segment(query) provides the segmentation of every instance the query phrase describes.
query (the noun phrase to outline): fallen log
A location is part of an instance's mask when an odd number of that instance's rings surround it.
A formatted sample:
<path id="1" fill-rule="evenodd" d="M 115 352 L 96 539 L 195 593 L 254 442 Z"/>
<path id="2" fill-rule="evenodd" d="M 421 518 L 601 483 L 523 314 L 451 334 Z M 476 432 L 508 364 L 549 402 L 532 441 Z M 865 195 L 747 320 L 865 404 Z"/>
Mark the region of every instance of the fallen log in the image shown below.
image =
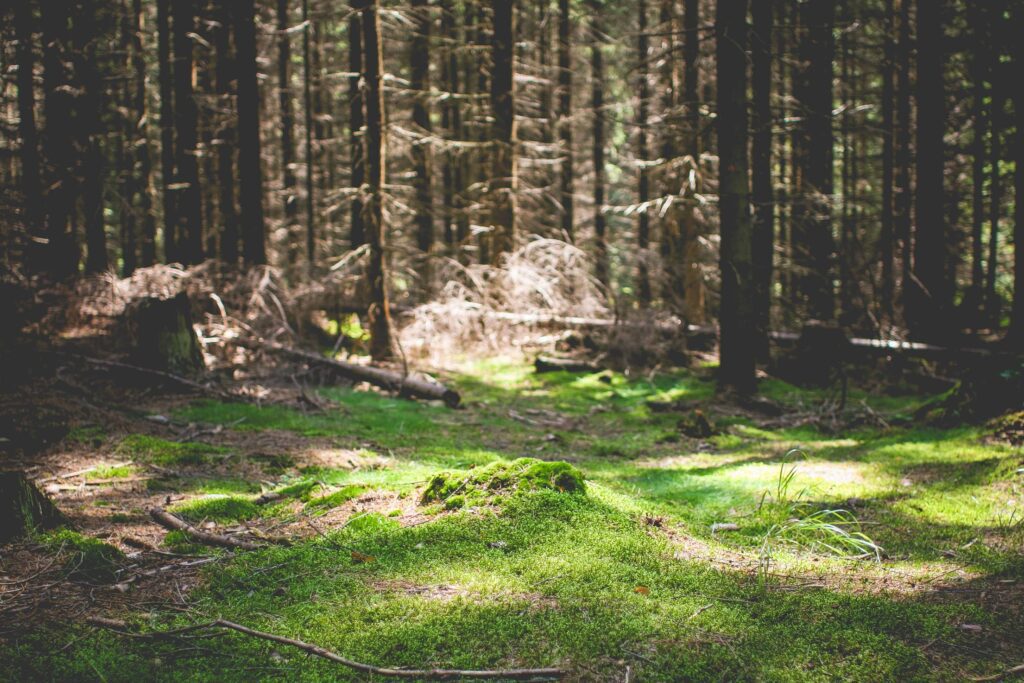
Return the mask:
<path id="1" fill-rule="evenodd" d="M 233 549 L 255 550 L 260 549 L 261 545 L 227 536 L 205 532 L 198 529 L 181 519 L 169 513 L 161 508 L 157 507 L 150 510 L 150 515 L 152 519 L 165 528 L 183 532 L 195 541 L 208 545 Z"/>
<path id="2" fill-rule="evenodd" d="M 358 381 L 364 381 L 387 390 L 392 391 L 403 397 L 442 401 L 451 408 L 457 408 L 462 400 L 459 393 L 434 380 L 403 376 L 395 372 L 371 366 L 359 365 L 333 359 L 317 354 L 288 347 L 274 342 L 238 339 L 236 343 L 247 348 L 272 352 L 327 369 L 347 379 Z"/>
<path id="3" fill-rule="evenodd" d="M 138 632 L 127 622 L 103 617 L 89 617 L 86 622 L 95 627 L 112 630 L 122 635 L 133 637 L 154 638 L 168 637 L 209 629 L 222 629 L 231 630 L 251 637 L 297 648 L 307 653 L 367 674 L 395 678 L 427 680 L 487 679 L 494 680 L 557 680 L 566 676 L 566 671 L 558 668 L 489 670 L 427 669 L 397 669 L 377 666 L 354 661 L 317 645 L 275 634 L 256 630 L 230 621 L 219 619 L 182 628 L 164 631 Z"/>
<path id="4" fill-rule="evenodd" d="M 604 369 L 592 363 L 576 359 L 539 356 L 534 361 L 535 372 L 539 374 L 562 371 L 570 372 L 593 373 L 601 372 Z"/>

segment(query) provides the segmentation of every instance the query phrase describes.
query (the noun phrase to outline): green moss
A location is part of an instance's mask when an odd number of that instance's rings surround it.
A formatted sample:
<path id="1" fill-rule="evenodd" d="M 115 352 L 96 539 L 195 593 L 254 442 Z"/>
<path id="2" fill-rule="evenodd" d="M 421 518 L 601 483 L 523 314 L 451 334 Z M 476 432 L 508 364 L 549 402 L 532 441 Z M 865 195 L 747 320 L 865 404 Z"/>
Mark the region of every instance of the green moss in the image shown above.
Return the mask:
<path id="1" fill-rule="evenodd" d="M 64 565 L 69 577 L 97 583 L 108 583 L 115 580 L 118 567 L 125 558 L 120 550 L 98 539 L 86 536 L 69 529 L 61 529 L 47 534 L 40 538 L 41 543 L 52 551 L 58 551 L 68 555 Z"/>
<path id="2" fill-rule="evenodd" d="M 237 522 L 251 519 L 259 515 L 259 507 L 250 499 L 237 496 L 218 495 L 195 499 L 177 504 L 171 507 L 170 511 L 193 524 L 203 521 L 228 522 Z"/>
<path id="3" fill-rule="evenodd" d="M 321 485 L 318 481 L 311 479 L 302 479 L 273 490 L 274 492 L 285 498 L 296 498 L 304 501 L 308 501 L 313 497 L 313 493 L 320 489 Z"/>
<path id="4" fill-rule="evenodd" d="M 520 458 L 510 462 L 498 461 L 464 472 L 449 472 L 438 474 L 431 478 L 421 497 L 422 505 L 441 501 L 451 510 L 468 504 L 483 504 L 500 494 L 545 489 L 568 493 L 584 493 L 586 488 L 582 473 L 575 467 L 563 461 L 548 462 L 530 458 Z"/>
<path id="5" fill-rule="evenodd" d="M 96 447 L 102 445 L 108 435 L 102 427 L 95 425 L 82 425 L 74 428 L 69 431 L 66 437 L 66 441 L 79 445 Z"/>
<path id="6" fill-rule="evenodd" d="M 198 443 L 182 443 L 170 441 L 148 435 L 138 434 L 133 434 L 124 438 L 118 446 L 118 452 L 136 459 L 161 465 L 178 465 L 197 466 L 209 462 L 211 456 L 225 454 L 229 451 L 225 448 L 208 444 Z"/>
<path id="7" fill-rule="evenodd" d="M 129 478 L 137 473 L 137 469 L 130 465 L 113 465 L 109 466 L 101 466 L 86 474 L 86 480 L 92 480 L 115 479 Z"/>
<path id="8" fill-rule="evenodd" d="M 311 509 L 330 509 L 341 505 L 359 496 L 366 490 L 363 486 L 350 485 L 324 496 L 313 498 L 308 502 L 307 507 Z"/>

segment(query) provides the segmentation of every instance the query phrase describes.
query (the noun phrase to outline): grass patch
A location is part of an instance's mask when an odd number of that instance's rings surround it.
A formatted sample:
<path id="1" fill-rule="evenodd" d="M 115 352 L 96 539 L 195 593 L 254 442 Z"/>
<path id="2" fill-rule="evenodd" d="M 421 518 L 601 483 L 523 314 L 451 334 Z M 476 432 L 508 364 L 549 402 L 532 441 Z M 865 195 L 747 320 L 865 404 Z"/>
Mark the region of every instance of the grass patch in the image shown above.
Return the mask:
<path id="1" fill-rule="evenodd" d="M 170 506 L 169 511 L 194 524 L 206 521 L 225 523 L 245 521 L 259 516 L 259 508 L 251 499 L 238 496 L 217 495 L 194 499 Z"/>
<path id="2" fill-rule="evenodd" d="M 68 577 L 94 583 L 109 583 L 116 579 L 117 570 L 125 558 L 120 550 L 98 539 L 90 537 L 69 529 L 61 529 L 42 536 L 39 541 L 51 551 L 63 553 L 67 558 L 63 565 L 67 572 Z"/>
<path id="3" fill-rule="evenodd" d="M 119 453 L 139 460 L 167 466 L 198 466 L 210 462 L 212 456 L 226 455 L 228 451 L 224 447 L 200 443 L 182 443 L 165 440 L 160 438 L 141 434 L 132 434 L 124 438 L 117 447 Z"/>
<path id="4" fill-rule="evenodd" d="M 490 503 L 500 494 L 547 489 L 567 493 L 585 493 L 586 487 L 582 473 L 567 462 L 547 462 L 529 458 L 520 458 L 510 462 L 496 462 L 461 473 L 445 472 L 432 477 L 421 497 L 421 503 L 426 504 L 437 502 L 450 509 Z"/>
<path id="5" fill-rule="evenodd" d="M 325 510 L 334 508 L 356 498 L 366 491 L 366 487 L 360 486 L 350 485 L 326 495 L 309 499 L 306 508 L 315 510 L 320 509 Z"/>

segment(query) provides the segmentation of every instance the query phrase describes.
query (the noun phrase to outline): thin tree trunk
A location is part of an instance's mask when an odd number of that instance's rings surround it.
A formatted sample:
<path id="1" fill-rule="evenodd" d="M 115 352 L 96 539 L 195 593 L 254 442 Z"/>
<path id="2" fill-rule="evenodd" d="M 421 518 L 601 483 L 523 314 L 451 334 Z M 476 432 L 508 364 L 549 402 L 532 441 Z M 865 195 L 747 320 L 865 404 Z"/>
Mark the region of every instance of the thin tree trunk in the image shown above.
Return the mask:
<path id="1" fill-rule="evenodd" d="M 450 0 L 442 0 L 440 5 L 441 15 L 441 35 L 443 43 L 442 78 L 444 91 L 451 94 L 442 105 L 442 125 L 447 141 L 457 140 L 460 132 L 460 109 L 457 95 L 459 87 L 459 71 L 456 47 L 457 40 L 453 7 Z M 449 144 L 444 151 L 444 165 L 442 173 L 443 199 L 443 233 L 446 250 L 449 256 L 456 256 L 456 222 L 455 209 L 457 186 L 456 179 L 459 174 L 461 160 Z"/>
<path id="2" fill-rule="evenodd" d="M 944 212 L 944 151 L 945 109 L 943 81 L 944 56 L 940 1 L 927 8 L 920 7 L 917 13 L 917 173 L 913 281 L 914 303 L 907 311 L 911 328 L 919 337 L 935 339 L 948 326 L 944 317 L 951 299 L 952 292 L 946 271 L 946 256 L 948 232 Z"/>
<path id="3" fill-rule="evenodd" d="M 363 93 L 360 85 L 363 69 L 362 25 L 359 16 L 354 14 L 349 18 L 348 27 L 349 51 L 349 121 L 350 143 L 350 184 L 353 190 L 353 196 L 350 212 L 350 243 L 353 250 L 367 242 L 364 220 L 363 191 L 366 170 L 364 160 L 363 130 L 364 126 Z M 359 0 L 359 6 L 365 6 L 365 0 Z"/>
<path id="4" fill-rule="evenodd" d="M 572 107 L 572 80 L 571 31 L 570 0 L 558 0 L 559 15 L 558 20 L 558 121 L 561 162 L 560 194 L 561 212 L 561 229 L 566 239 L 572 243 L 574 236 L 574 194 Z"/>
<path id="5" fill-rule="evenodd" d="M 14 25 L 17 43 L 16 51 L 20 150 L 21 172 L 21 184 L 25 222 L 33 236 L 41 237 L 43 209 L 38 136 L 35 117 L 34 71 L 35 67 L 33 37 L 35 21 L 31 4 L 27 2 L 14 2 Z"/>
<path id="6" fill-rule="evenodd" d="M 237 144 L 233 122 L 234 117 L 230 85 L 232 74 L 230 41 L 231 11 L 227 3 L 216 3 L 217 25 L 214 36 L 216 55 L 216 86 L 221 107 L 224 112 L 217 136 L 217 172 L 219 197 L 218 202 L 222 233 L 220 243 L 220 259 L 227 264 L 236 265 L 239 255 L 239 236 L 238 215 L 235 205 L 234 153 Z"/>
<path id="7" fill-rule="evenodd" d="M 688 187 L 684 204 L 681 209 L 681 246 L 683 279 L 682 283 L 685 318 L 689 324 L 703 324 L 705 320 L 705 286 L 701 260 L 700 234 L 696 211 L 697 200 L 693 195 L 700 190 L 700 166 L 702 139 L 700 128 L 699 61 L 700 42 L 699 23 L 700 0 L 685 0 L 683 15 L 684 45 L 683 100 L 687 133 L 687 153 L 698 184 L 689 188 L 689 180 L 684 180 Z M 758 0 L 765 3 L 771 0 Z"/>
<path id="8" fill-rule="evenodd" d="M 907 310 L 910 305 L 913 261 L 912 208 L 913 189 L 911 184 L 912 164 L 911 135 L 911 72 L 910 61 L 911 45 L 909 0 L 899 0 L 899 32 L 897 48 L 897 60 L 895 165 L 898 190 L 895 196 L 895 233 L 901 244 L 901 294 L 904 322 L 907 318 Z"/>
<path id="9" fill-rule="evenodd" d="M 515 42 L 514 0 L 492 0 L 493 22 L 492 52 L 493 68 L 490 97 L 493 122 L 491 131 L 493 144 L 490 206 L 492 233 L 490 241 L 489 258 L 496 261 L 499 256 L 512 250 L 515 244 L 516 224 L 516 140 L 513 49 Z"/>
<path id="10" fill-rule="evenodd" d="M 610 282 L 608 247 L 606 232 L 607 228 L 604 210 L 606 185 L 605 148 L 604 92 L 606 86 L 603 56 L 604 31 L 600 16 L 601 6 L 596 2 L 591 2 L 589 6 L 591 14 L 591 74 L 593 121 L 594 206 L 595 256 L 597 280 L 607 288 Z"/>
<path id="11" fill-rule="evenodd" d="M 177 224 L 177 235 L 180 239 L 178 258 L 186 265 L 200 263 L 203 259 L 201 192 L 199 182 L 199 173 L 196 153 L 198 142 L 197 132 L 198 114 L 193 88 L 193 67 L 192 42 L 195 31 L 195 0 L 173 0 L 174 96 L 175 148 Z"/>
<path id="12" fill-rule="evenodd" d="M 1001 303 L 996 291 L 996 284 L 998 268 L 998 244 L 1002 211 L 1003 186 L 1000 166 L 1003 156 L 1002 141 L 1005 101 L 1004 81 L 1000 59 L 1000 49 L 994 50 L 991 72 L 991 132 L 989 152 L 990 188 L 990 223 L 987 266 L 985 282 L 985 305 L 987 322 L 994 327 L 999 326 L 1001 314 Z"/>
<path id="13" fill-rule="evenodd" d="M 894 86 L 895 74 L 895 7 L 894 0 L 886 0 L 883 46 L 883 53 L 881 106 L 882 120 L 882 174 L 879 252 L 882 262 L 880 297 L 880 311 L 885 324 L 892 325 L 894 317 L 894 295 L 895 291 L 894 276 L 895 245 L 894 234 Z"/>
<path id="14" fill-rule="evenodd" d="M 298 211 L 297 183 L 295 169 L 294 115 L 291 90 L 291 43 L 289 31 L 290 27 L 288 0 L 277 0 L 276 9 L 278 61 L 278 103 L 280 119 L 280 130 L 282 191 L 284 224 L 288 240 L 287 250 L 289 266 L 294 268 L 298 260 L 299 248 L 297 219 Z"/>
<path id="15" fill-rule="evenodd" d="M 986 48 L 988 38 L 986 13 L 982 3 L 970 3 L 968 8 L 974 43 L 971 65 L 973 124 L 971 152 L 972 159 L 972 258 L 970 293 L 967 300 L 974 323 L 980 322 L 984 313 L 985 279 L 983 263 L 985 251 L 983 237 L 985 218 L 985 171 L 987 147 L 988 122 L 985 81 L 988 75 L 990 57 Z"/>
<path id="16" fill-rule="evenodd" d="M 143 267 L 153 266 L 156 262 L 156 224 L 152 203 L 152 165 L 149 141 L 149 117 L 146 99 L 147 87 L 147 72 L 143 40 L 144 26 L 144 12 L 141 0 L 132 0 L 132 69 L 135 75 L 134 110 L 137 117 L 133 132 L 134 140 L 133 144 L 135 169 L 139 203 L 138 214 L 140 225 L 139 235 L 140 241 L 139 265 Z"/>
<path id="17" fill-rule="evenodd" d="M 255 0 L 239 0 L 234 7 L 237 71 L 238 151 L 239 179 L 239 203 L 244 262 L 249 266 L 266 264 L 264 212 L 262 202 L 262 184 L 259 97 L 255 27 Z"/>
<path id="18" fill-rule="evenodd" d="M 303 38 L 303 52 L 304 86 L 303 90 L 304 108 L 304 136 L 306 171 L 305 181 L 306 245 L 306 274 L 309 279 L 313 277 L 316 261 L 316 231 L 314 205 L 314 156 L 313 147 L 314 117 L 314 106 L 312 94 L 313 68 L 311 37 L 313 26 L 309 14 L 309 0 L 302 0 L 302 17 L 304 25 Z"/>
<path id="19" fill-rule="evenodd" d="M 158 54 L 161 146 L 161 171 L 164 245 L 166 262 L 178 261 L 177 228 L 178 221 L 177 212 L 176 192 L 169 187 L 175 183 L 174 112 L 174 79 L 171 55 L 170 20 L 170 0 L 156 0 L 157 12 Z"/>
<path id="20" fill-rule="evenodd" d="M 749 208 L 749 191 L 746 51 L 747 45 L 747 0 L 717 0 L 716 28 L 718 97 L 717 133 L 720 164 L 720 183 L 721 241 L 720 264 L 722 283 L 720 320 L 721 334 L 721 362 L 718 380 L 720 389 L 742 393 L 751 393 L 756 390 L 755 363 L 758 342 L 750 332 L 756 325 L 753 278 L 752 227 Z"/>
<path id="21" fill-rule="evenodd" d="M 640 163 L 638 182 L 638 201 L 643 206 L 638 213 L 637 244 L 638 248 L 637 261 L 638 265 L 637 284 L 637 294 L 640 305 L 645 308 L 651 304 L 652 292 L 648 260 L 650 245 L 650 213 L 646 203 L 650 201 L 650 175 L 647 165 L 649 154 L 648 128 L 650 116 L 649 110 L 650 102 L 649 64 L 650 54 L 648 28 L 648 8 L 646 0 L 638 0 L 638 35 L 639 83 L 637 155 Z"/>
<path id="22" fill-rule="evenodd" d="M 368 315 L 371 338 L 370 348 L 372 357 L 377 360 L 391 357 L 391 326 L 387 287 L 384 214 L 385 144 L 383 83 L 383 64 L 379 10 L 376 0 L 354 0 L 353 9 L 359 10 L 362 27 L 364 100 L 365 104 L 366 180 L 368 187 L 365 211 L 367 240 L 369 245 L 367 276 L 370 288 L 370 304 Z"/>
<path id="23" fill-rule="evenodd" d="M 754 217 L 752 237 L 755 306 L 757 323 L 756 330 L 758 355 L 763 361 L 768 361 L 768 334 L 770 317 L 774 238 L 774 206 L 772 180 L 772 134 L 773 120 L 771 107 L 772 61 L 773 0 L 754 0 L 752 7 L 753 29 L 752 64 L 752 88 L 754 121 L 752 147 L 752 189 L 754 208 Z"/>
<path id="24" fill-rule="evenodd" d="M 135 131 L 140 112 L 135 109 L 136 102 L 130 90 L 135 72 L 133 68 L 133 51 L 134 17 L 129 3 L 122 0 L 119 9 L 119 49 L 124 59 L 123 66 L 125 74 L 120 90 L 122 112 L 119 118 L 121 138 L 115 152 L 119 198 L 116 202 L 121 228 L 120 242 L 122 258 L 122 277 L 129 277 L 138 268 L 138 226 L 135 203 L 139 190 L 136 178 L 135 147 Z"/>
<path id="25" fill-rule="evenodd" d="M 76 131 L 80 137 L 80 147 L 85 150 L 80 175 L 80 191 L 82 198 L 86 246 L 85 273 L 90 274 L 104 272 L 109 266 L 106 244 L 103 193 L 103 157 L 100 141 L 103 134 L 100 108 L 103 104 L 103 82 L 96 56 L 96 45 L 99 38 L 96 22 L 97 18 L 91 8 L 76 6 L 74 20 L 75 29 L 73 33 L 75 47 L 72 59 L 77 79 L 81 89 L 76 99 Z"/>
<path id="26" fill-rule="evenodd" d="M 429 50 L 431 19 L 427 0 L 412 0 L 413 37 L 410 54 L 411 84 L 414 99 L 412 117 L 418 133 L 424 135 L 427 139 L 414 142 L 412 149 L 415 193 L 416 197 L 415 216 L 417 245 L 423 256 L 421 274 L 423 295 L 429 299 L 432 284 L 431 257 L 434 241 L 434 224 L 431 173 L 430 137 L 432 132 L 429 103 L 430 91 L 430 54 Z"/>
<path id="27" fill-rule="evenodd" d="M 1019 349 L 1024 342 L 1024 81 L 1019 76 L 1012 81 L 1014 88 L 1012 94 L 1014 100 L 1015 122 L 1015 143 L 1014 156 L 1015 160 L 1014 265 L 1014 290 L 1010 324 L 1009 338 L 1015 342 Z M 1009 69 L 1010 73 L 1019 74 L 1024 66 L 1024 43 L 1018 37 L 1012 44 L 1012 59 Z M 1024 8 L 1017 6 L 1011 10 L 1018 26 L 1024 18 Z"/>

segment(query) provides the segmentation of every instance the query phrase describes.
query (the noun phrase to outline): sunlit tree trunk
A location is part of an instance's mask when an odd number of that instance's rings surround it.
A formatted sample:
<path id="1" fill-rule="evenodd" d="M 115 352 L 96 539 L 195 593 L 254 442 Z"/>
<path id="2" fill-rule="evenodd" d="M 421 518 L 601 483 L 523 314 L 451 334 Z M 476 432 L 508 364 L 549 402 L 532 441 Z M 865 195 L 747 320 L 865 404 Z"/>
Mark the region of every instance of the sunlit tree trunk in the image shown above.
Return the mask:
<path id="1" fill-rule="evenodd" d="M 297 263 L 300 245 L 297 221 L 299 205 L 295 169 L 294 114 L 291 85 L 291 44 L 289 31 L 290 26 L 288 0 L 277 0 L 276 10 L 278 61 L 278 102 L 280 121 L 281 169 L 284 224 L 288 240 L 287 250 L 289 263 L 293 268 Z"/>
<path id="2" fill-rule="evenodd" d="M 313 26 L 309 13 L 309 0 L 302 0 L 303 38 L 303 92 L 304 112 L 305 182 L 305 205 L 306 223 L 305 242 L 306 272 L 307 277 L 312 278 L 316 262 L 316 237 L 314 183 L 314 162 L 313 141 L 314 129 L 313 74 L 314 70 L 311 37 Z"/>
<path id="3" fill-rule="evenodd" d="M 221 123 L 216 135 L 218 142 L 216 146 L 219 215 L 222 223 L 219 250 L 219 258 L 227 264 L 236 264 L 239 256 L 239 242 L 238 215 L 235 205 L 234 155 L 237 144 L 233 122 L 234 113 L 230 85 L 232 78 L 230 39 L 231 15 L 227 4 L 217 3 L 214 39 L 216 66 L 215 79 L 220 107 L 225 111 L 221 115 Z"/>
<path id="4" fill-rule="evenodd" d="M 418 133 L 423 135 L 426 139 L 415 142 L 412 149 L 415 194 L 416 198 L 415 217 L 417 245 L 423 256 L 421 272 L 423 295 L 428 297 L 432 286 L 431 257 L 434 241 L 434 225 L 431 171 L 430 137 L 432 130 L 429 102 L 430 92 L 430 34 L 431 20 L 427 0 L 412 0 L 413 35 L 410 53 L 411 87 L 414 99 L 412 117 Z"/>
<path id="5" fill-rule="evenodd" d="M 492 0 L 493 24 L 492 51 L 493 72 L 491 78 L 490 101 L 493 120 L 491 131 L 493 149 L 492 156 L 490 187 L 491 234 L 489 254 L 492 261 L 496 261 L 500 255 L 510 251 L 514 248 L 516 229 L 516 136 L 514 86 L 514 47 L 515 35 L 514 0 Z"/>
<path id="6" fill-rule="evenodd" d="M 198 113 L 193 90 L 193 62 L 192 47 L 195 30 L 195 0 L 173 0 L 172 28 L 174 55 L 174 103 L 175 175 L 177 216 L 178 258 L 187 265 L 201 262 L 203 258 L 201 194 L 200 190 L 198 164 L 196 153 L 198 142 L 197 130 L 198 122 Z"/>
<path id="7" fill-rule="evenodd" d="M 894 134 L 895 28 L 895 0 L 886 0 L 883 48 L 881 107 L 882 121 L 882 174 L 879 252 L 882 262 L 880 297 L 880 311 L 886 324 L 893 324 L 895 287 L 894 280 L 895 243 L 894 234 Z"/>
<path id="8" fill-rule="evenodd" d="M 105 232 L 103 190 L 104 169 L 101 142 L 104 133 L 101 112 L 103 104 L 103 80 L 97 60 L 96 48 L 99 38 L 94 9 L 87 7 L 76 7 L 74 38 L 75 46 L 73 61 L 77 79 L 81 88 L 76 104 L 76 128 L 84 154 L 80 175 L 86 246 L 85 273 L 92 274 L 103 272 L 109 267 Z"/>
<path id="9" fill-rule="evenodd" d="M 596 269 L 595 274 L 601 284 L 608 287 L 610 281 L 606 218 L 604 212 L 606 185 L 604 91 L 606 87 L 603 50 L 604 30 L 601 18 L 601 5 L 595 1 L 589 4 L 591 15 L 591 79 L 593 127 L 594 201 L 594 245 Z"/>
<path id="10" fill-rule="evenodd" d="M 156 0 L 157 19 L 160 119 L 162 199 L 163 221 L 163 237 L 166 262 L 178 261 L 177 209 L 176 192 L 169 187 L 175 183 L 174 118 L 174 86 L 173 65 L 171 57 L 170 18 L 170 0 Z"/>
<path id="11" fill-rule="evenodd" d="M 572 31 L 569 0 L 558 0 L 558 122 L 561 162 L 560 184 L 561 230 L 570 242 L 574 240 L 574 194 L 572 107 L 572 76 L 571 35 Z"/>
<path id="12" fill-rule="evenodd" d="M 650 115 L 649 109 L 651 96 L 649 78 L 650 41 L 648 33 L 648 8 L 646 0 L 638 0 L 638 33 L 639 85 L 637 125 L 637 154 L 640 165 L 638 177 L 638 202 L 645 205 L 650 199 L 650 175 L 647 165 L 649 154 L 648 130 Z M 645 206 L 638 212 L 637 243 L 638 250 L 637 297 L 641 306 L 645 307 L 651 305 L 652 293 L 648 260 L 648 252 L 650 248 L 650 210 Z"/>
<path id="13" fill-rule="evenodd" d="M 363 131 L 364 124 L 363 97 L 361 86 L 363 66 L 362 26 L 360 17 L 354 14 L 348 19 L 349 103 L 350 183 L 353 192 L 353 196 L 350 209 L 350 243 L 353 250 L 367 242 L 364 225 L 362 187 L 365 180 L 365 173 Z"/>
<path id="14" fill-rule="evenodd" d="M 774 206 L 772 180 L 772 134 L 773 120 L 771 104 L 772 74 L 772 62 L 773 0 L 754 0 L 752 7 L 753 28 L 752 63 L 753 123 L 752 160 L 752 188 L 754 211 L 752 241 L 754 276 L 754 294 L 757 326 L 756 330 L 758 355 L 763 360 L 768 360 L 768 333 L 770 313 L 774 241 Z"/>
<path id="15" fill-rule="evenodd" d="M 248 266 L 266 264 L 265 227 L 262 201 L 263 193 L 262 182 L 259 95 L 254 16 L 255 12 L 254 0 L 239 0 L 234 7 L 237 71 L 239 213 L 243 243 L 243 259 Z"/>

